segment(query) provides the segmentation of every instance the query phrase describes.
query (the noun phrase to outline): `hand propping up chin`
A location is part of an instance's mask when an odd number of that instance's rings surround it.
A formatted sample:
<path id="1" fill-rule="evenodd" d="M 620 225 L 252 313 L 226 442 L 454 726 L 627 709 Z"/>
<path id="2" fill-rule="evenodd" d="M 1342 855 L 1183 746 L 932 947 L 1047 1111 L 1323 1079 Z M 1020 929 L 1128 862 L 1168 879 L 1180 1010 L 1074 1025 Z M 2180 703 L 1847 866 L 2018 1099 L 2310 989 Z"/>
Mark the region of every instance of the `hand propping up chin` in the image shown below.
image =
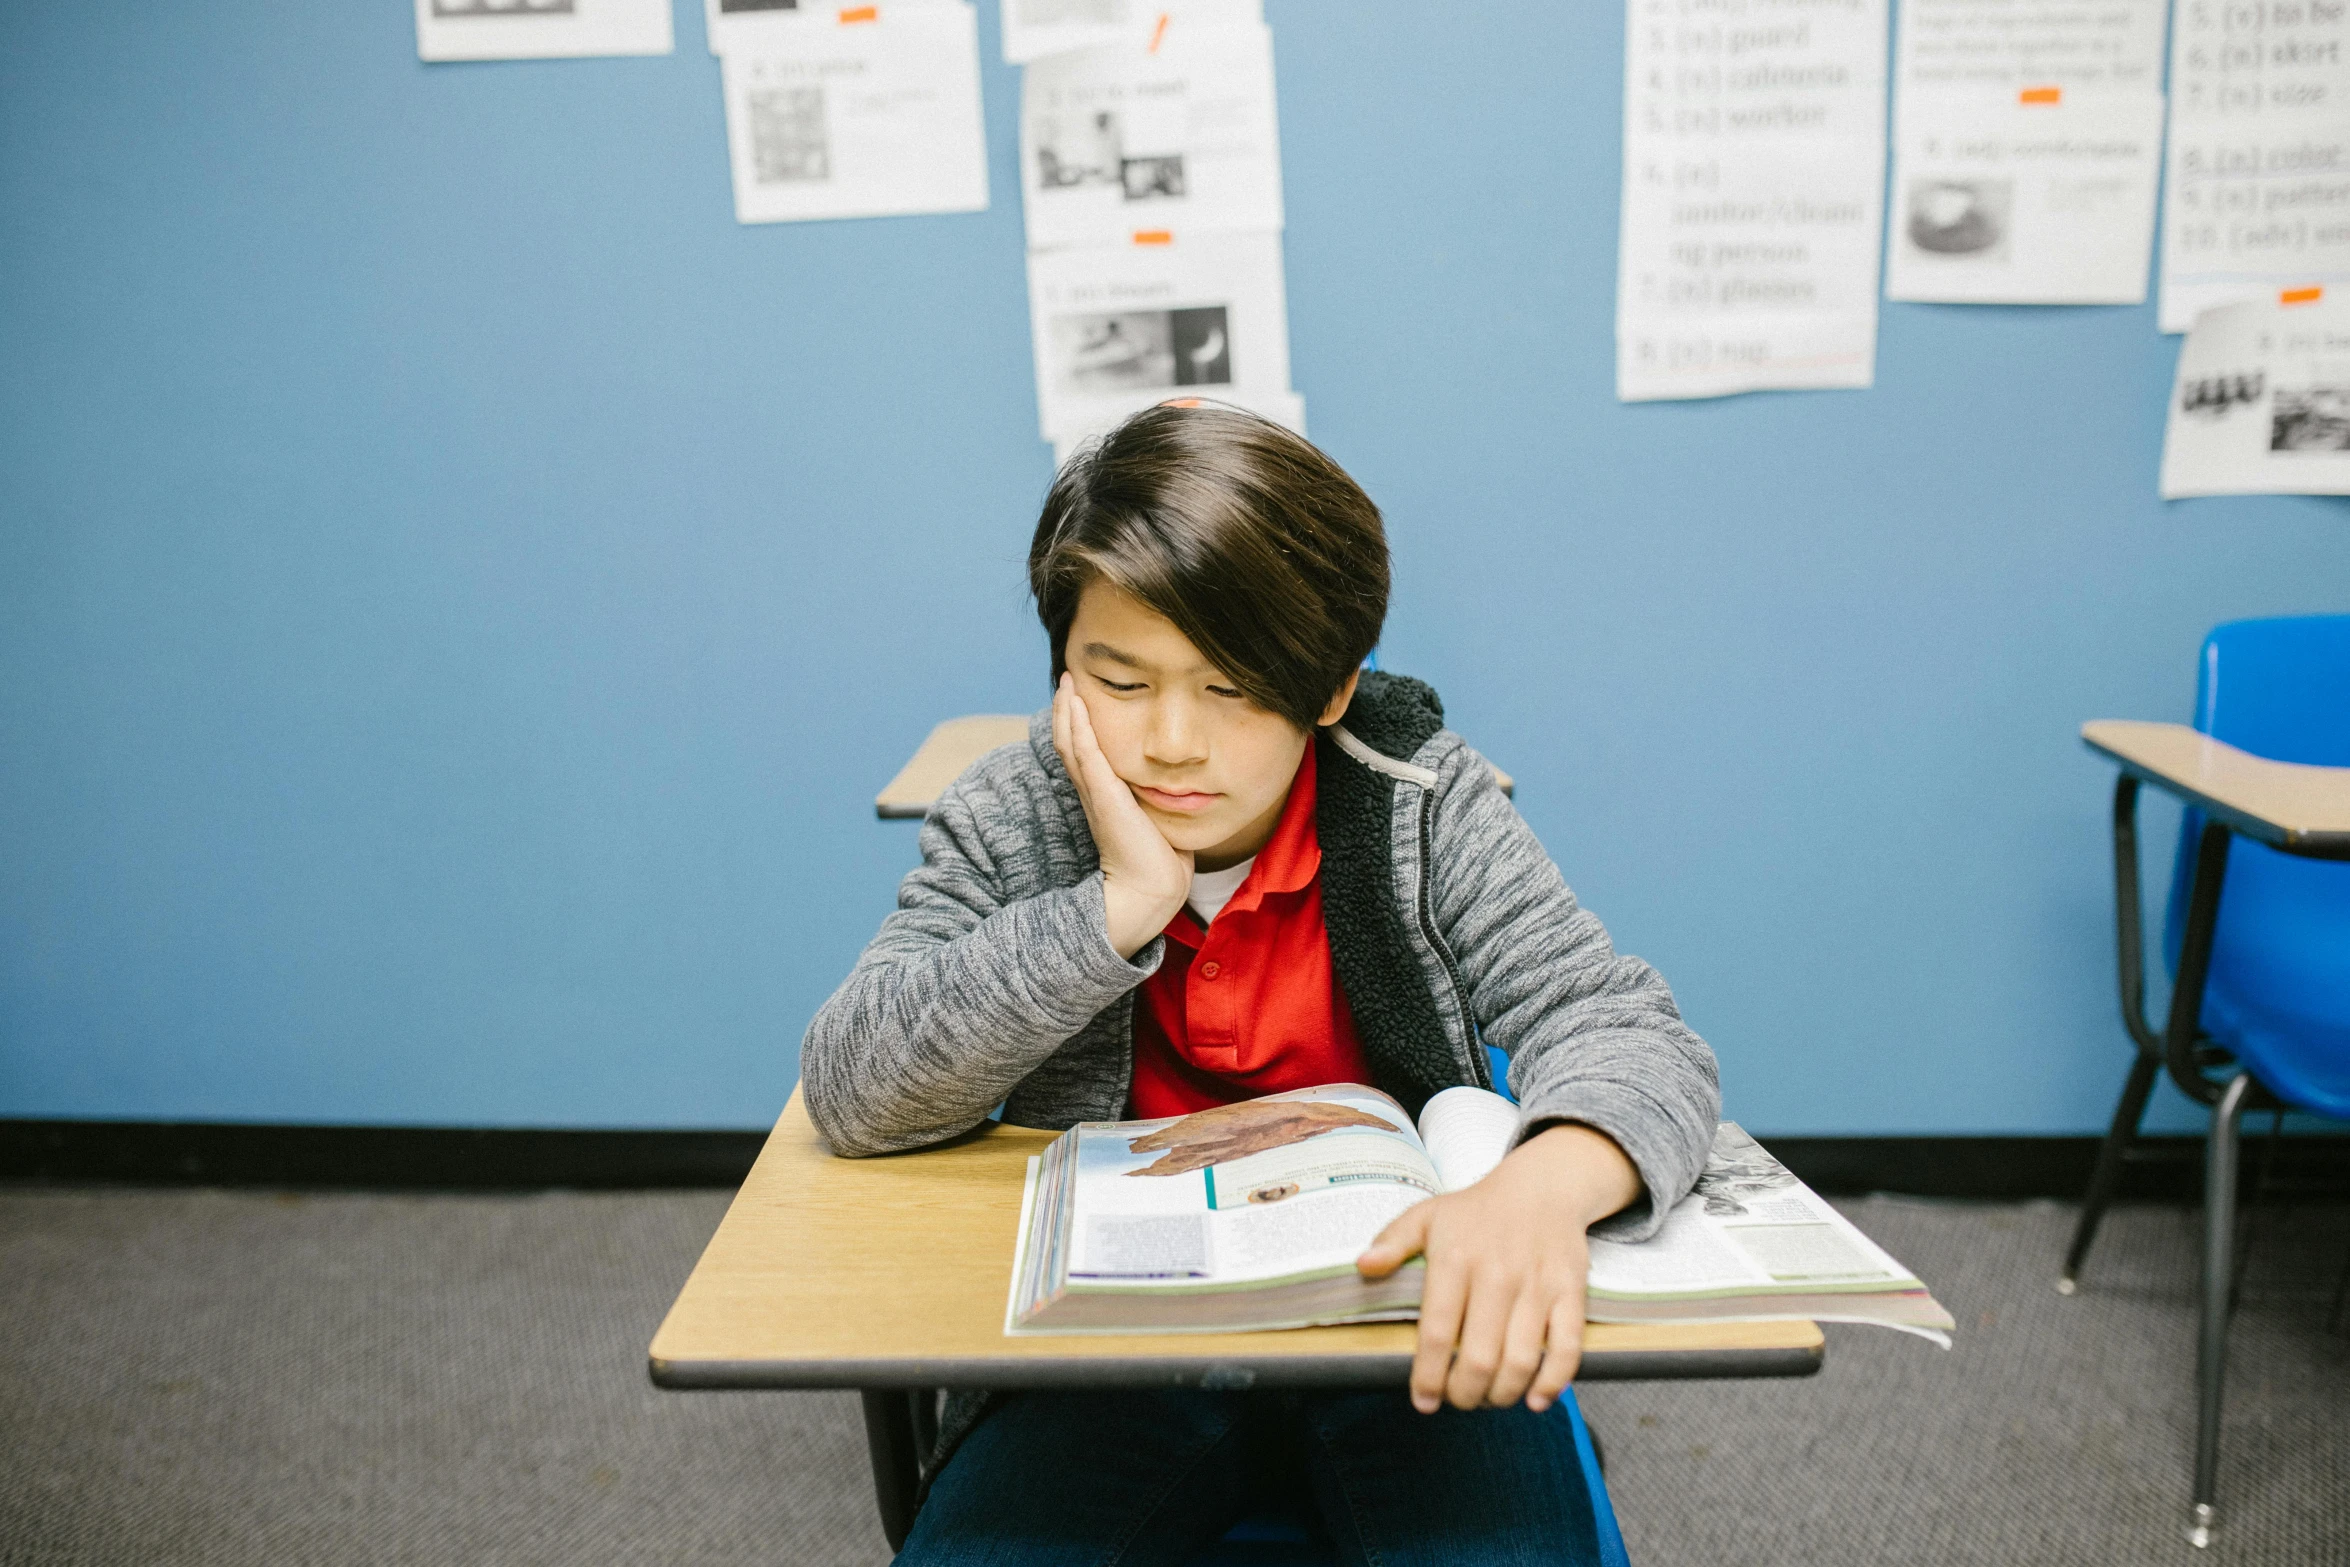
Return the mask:
<path id="1" fill-rule="evenodd" d="M 1194 860 L 1191 852 L 1174 848 L 1112 768 L 1095 735 L 1087 707 L 1077 693 L 1073 677 L 1065 673 L 1056 688 L 1053 706 L 1053 734 L 1056 750 L 1074 782 L 1096 846 L 1104 878 L 1108 934 L 1113 949 L 1128 959 L 1164 930 L 1189 897 Z"/>

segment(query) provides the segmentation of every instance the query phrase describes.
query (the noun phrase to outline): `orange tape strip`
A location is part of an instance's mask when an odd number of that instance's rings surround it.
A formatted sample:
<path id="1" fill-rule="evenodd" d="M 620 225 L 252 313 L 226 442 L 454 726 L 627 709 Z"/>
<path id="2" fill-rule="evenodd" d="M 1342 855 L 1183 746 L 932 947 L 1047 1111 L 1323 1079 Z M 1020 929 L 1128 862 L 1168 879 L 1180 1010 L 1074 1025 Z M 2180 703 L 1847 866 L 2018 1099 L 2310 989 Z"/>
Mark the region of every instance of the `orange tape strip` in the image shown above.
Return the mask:
<path id="1" fill-rule="evenodd" d="M 1169 26 L 1169 15 L 1162 12 L 1158 18 L 1149 45 L 1148 52 L 1156 54 Z"/>
<path id="2" fill-rule="evenodd" d="M 1132 242 L 1137 245 L 1167 245 L 1172 243 L 1173 236 L 1170 230 L 1140 230 L 1133 233 Z"/>
<path id="3" fill-rule="evenodd" d="M 878 6 L 867 5 L 840 9 L 837 21 L 842 25 L 878 21 Z"/>
<path id="4" fill-rule="evenodd" d="M 2279 305 L 2288 306 L 2315 303 L 2322 299 L 2324 291 L 2321 285 L 2280 291 Z"/>
<path id="5" fill-rule="evenodd" d="M 2055 105 L 2061 103 L 2061 87 L 2051 86 L 2024 88 L 2019 94 L 2019 102 L 2024 105 Z"/>

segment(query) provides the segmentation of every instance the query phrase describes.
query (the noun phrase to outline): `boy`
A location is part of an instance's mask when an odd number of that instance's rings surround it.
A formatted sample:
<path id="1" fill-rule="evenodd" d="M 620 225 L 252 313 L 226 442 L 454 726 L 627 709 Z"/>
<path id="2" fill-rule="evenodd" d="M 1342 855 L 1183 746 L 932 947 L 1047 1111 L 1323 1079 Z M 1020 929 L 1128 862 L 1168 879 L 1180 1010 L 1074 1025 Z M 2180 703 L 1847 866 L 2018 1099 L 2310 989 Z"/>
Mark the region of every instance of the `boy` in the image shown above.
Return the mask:
<path id="1" fill-rule="evenodd" d="M 1183 1390 L 952 1398 L 942 1424 L 940 1469 L 900 1562 L 1182 1562 L 1273 1493 L 1311 1495 L 1346 1561 L 1592 1560 L 1596 1539 L 1567 1421 L 1542 1415 L 1565 1394 L 1580 1353 L 1587 1228 L 1640 1237 L 1693 1185 L 1719 1113 L 1714 1061 L 1648 965 L 1616 953 L 1424 684 L 1359 669 L 1379 638 L 1389 589 L 1379 512 L 1346 474 L 1298 435 L 1229 408 L 1164 406 L 1138 415 L 1060 472 L 1029 552 L 1030 583 L 1052 650 L 1055 697 L 1023 743 L 984 756 L 936 804 L 894 912 L 808 1030 L 803 1050 L 805 1104 L 834 1152 L 852 1157 L 918 1147 L 973 1127 L 1001 1102 L 1006 1122 L 1037 1127 L 1173 1114 L 1329 1081 L 1370 1082 L 1416 1110 L 1444 1086 L 1487 1083 L 1486 1042 L 1506 1050 L 1523 1125 L 1513 1152 L 1473 1188 L 1421 1202 L 1393 1222 L 1357 1265 L 1375 1277 L 1424 1255 L 1427 1280 L 1409 1391 L 1275 1394 Z"/>

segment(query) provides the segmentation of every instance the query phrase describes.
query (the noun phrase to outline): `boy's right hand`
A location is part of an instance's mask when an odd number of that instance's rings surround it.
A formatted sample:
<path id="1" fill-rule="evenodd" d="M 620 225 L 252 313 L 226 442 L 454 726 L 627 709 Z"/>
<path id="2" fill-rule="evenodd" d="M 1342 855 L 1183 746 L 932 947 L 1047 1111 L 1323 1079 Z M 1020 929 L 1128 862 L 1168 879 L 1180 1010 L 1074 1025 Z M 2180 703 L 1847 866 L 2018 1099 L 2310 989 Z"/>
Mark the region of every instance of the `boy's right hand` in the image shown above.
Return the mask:
<path id="1" fill-rule="evenodd" d="M 1129 959 L 1163 931 L 1189 897 L 1194 855 L 1173 847 L 1110 764 L 1095 735 L 1089 713 L 1070 674 L 1064 673 L 1057 687 L 1052 711 L 1055 747 L 1074 782 L 1096 847 L 1104 877 L 1108 940 L 1121 957 Z"/>

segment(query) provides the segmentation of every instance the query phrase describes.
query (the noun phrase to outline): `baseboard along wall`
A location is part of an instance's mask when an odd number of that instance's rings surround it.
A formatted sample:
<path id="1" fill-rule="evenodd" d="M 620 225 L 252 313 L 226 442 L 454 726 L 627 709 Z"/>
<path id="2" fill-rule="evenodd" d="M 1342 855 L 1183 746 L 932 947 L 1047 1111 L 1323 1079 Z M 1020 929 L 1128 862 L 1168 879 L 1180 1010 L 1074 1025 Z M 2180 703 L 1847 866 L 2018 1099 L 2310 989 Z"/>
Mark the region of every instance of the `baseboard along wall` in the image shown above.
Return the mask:
<path id="1" fill-rule="evenodd" d="M 766 1135 L 763 1131 L 486 1129 L 200 1122 L 0 1120 L 0 1180 L 17 1182 L 489 1191 L 576 1189 L 732 1188 L 745 1176 Z M 1829 1196 L 1890 1192 L 1937 1198 L 1986 1200 L 2077 1199 L 2087 1184 L 2100 1141 L 2092 1137 L 1763 1137 L 1759 1139 L 1813 1188 Z M 2267 1160 L 2271 1196 L 2350 1200 L 2350 1136 L 2290 1135 L 2275 1144 L 2256 1134 L 2248 1146 L 2248 1173 L 2256 1182 Z M 2200 1197 L 2202 1141 L 2184 1136 L 2142 1139 L 2124 1176 L 2123 1200 L 2189 1202 Z"/>

